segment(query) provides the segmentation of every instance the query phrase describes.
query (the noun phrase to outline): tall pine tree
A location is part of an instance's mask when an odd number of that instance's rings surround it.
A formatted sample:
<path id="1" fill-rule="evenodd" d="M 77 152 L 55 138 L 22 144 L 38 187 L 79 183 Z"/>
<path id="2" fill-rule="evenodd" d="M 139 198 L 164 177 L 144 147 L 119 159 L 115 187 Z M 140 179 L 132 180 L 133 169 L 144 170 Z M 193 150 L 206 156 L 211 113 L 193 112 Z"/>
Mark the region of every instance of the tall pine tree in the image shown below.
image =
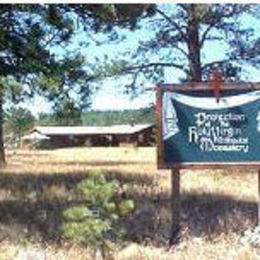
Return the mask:
<path id="1" fill-rule="evenodd" d="M 143 27 L 149 30 L 143 40 L 139 40 L 138 47 L 130 55 L 122 52 L 120 58 L 110 60 L 104 67 L 104 72 L 107 76 L 120 75 L 131 75 L 132 80 L 128 86 L 134 89 L 138 87 L 140 82 L 145 78 L 156 82 L 164 80 L 166 68 L 172 68 L 182 72 L 184 76 L 181 80 L 188 82 L 199 82 L 208 80 L 213 70 L 218 69 L 222 70 L 227 80 L 240 80 L 242 75 L 249 67 L 259 69 L 260 59 L 260 41 L 256 26 L 252 26 L 253 21 L 259 20 L 259 14 L 260 6 L 251 4 L 165 4 L 149 5 L 114 5 L 110 6 L 110 28 L 115 34 L 119 33 L 118 27 L 129 28 L 136 31 Z M 224 50 L 219 46 L 225 46 L 224 54 L 220 52 Z M 98 19 L 105 19 L 101 14 Z M 213 52 L 218 52 L 214 55 L 209 55 Z M 219 58 L 215 57 L 219 54 Z"/>
<path id="2" fill-rule="evenodd" d="M 72 91 L 82 93 L 82 97 L 88 98 L 90 91 L 87 82 L 91 77 L 83 70 L 84 59 L 78 55 L 72 55 L 67 52 L 61 56 L 55 55 L 55 48 L 58 46 L 66 47 L 74 31 L 75 20 L 67 7 L 62 5 L 35 5 L 9 4 L 0 6 L 0 167 L 5 166 L 5 157 L 3 139 L 3 104 L 9 100 L 16 102 L 37 93 L 56 103 L 63 98 L 69 99 Z"/>

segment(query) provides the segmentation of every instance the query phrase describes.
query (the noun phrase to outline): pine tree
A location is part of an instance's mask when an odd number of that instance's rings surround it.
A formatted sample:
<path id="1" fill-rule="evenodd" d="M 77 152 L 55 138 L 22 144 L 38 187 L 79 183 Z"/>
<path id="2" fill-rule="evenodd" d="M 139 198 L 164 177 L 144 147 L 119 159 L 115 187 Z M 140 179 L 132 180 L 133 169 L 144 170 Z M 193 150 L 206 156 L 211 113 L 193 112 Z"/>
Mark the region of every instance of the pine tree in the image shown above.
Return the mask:
<path id="1" fill-rule="evenodd" d="M 218 69 L 224 73 L 226 80 L 240 80 L 242 75 L 249 66 L 259 69 L 260 45 L 258 36 L 251 24 L 243 24 L 242 20 L 259 18 L 259 5 L 247 4 L 160 4 L 155 5 L 114 5 L 114 16 L 111 12 L 110 19 L 114 18 L 114 22 L 110 22 L 110 26 L 111 30 L 119 27 L 128 28 L 132 30 L 137 30 L 143 26 L 150 31 L 150 39 L 139 41 L 139 47 L 130 55 L 122 53 L 120 58 L 112 59 L 103 67 L 108 76 L 119 75 L 132 75 L 132 80 L 127 86 L 131 89 L 136 89 L 144 78 L 158 82 L 164 81 L 165 71 L 166 68 L 172 68 L 183 72 L 184 77 L 180 80 L 187 82 L 199 82 L 208 80 L 213 70 Z M 207 47 L 209 43 L 213 43 L 217 46 L 225 44 L 227 48 L 225 55 L 218 60 L 210 60 L 208 54 L 212 51 Z M 119 30 L 114 30 L 114 34 L 118 34 Z"/>
<path id="2" fill-rule="evenodd" d="M 26 133 L 25 132 L 29 130 L 34 126 L 35 118 L 29 110 L 24 108 L 19 107 L 17 108 L 14 106 L 5 111 L 4 116 L 4 128 L 6 133 L 11 134 L 14 139 L 18 139 L 19 143 L 20 143 L 22 135 Z"/>
<path id="3" fill-rule="evenodd" d="M 0 167 L 5 166 L 5 159 L 3 139 L 3 106 L 6 101 L 18 102 L 26 98 L 31 97 L 36 93 L 47 98 L 55 104 L 57 104 L 65 98 L 69 99 L 73 91 L 81 94 L 81 98 L 85 104 L 90 94 L 90 90 L 87 83 L 92 77 L 83 70 L 84 59 L 80 55 L 67 52 L 62 56 L 56 55 L 55 51 L 57 46 L 67 47 L 74 32 L 76 21 L 71 12 L 71 8 L 67 5 L 44 5 L 36 4 L 32 5 L 14 4 L 9 4 L 0 6 Z M 88 25 L 91 27 L 92 22 L 91 18 Z"/>

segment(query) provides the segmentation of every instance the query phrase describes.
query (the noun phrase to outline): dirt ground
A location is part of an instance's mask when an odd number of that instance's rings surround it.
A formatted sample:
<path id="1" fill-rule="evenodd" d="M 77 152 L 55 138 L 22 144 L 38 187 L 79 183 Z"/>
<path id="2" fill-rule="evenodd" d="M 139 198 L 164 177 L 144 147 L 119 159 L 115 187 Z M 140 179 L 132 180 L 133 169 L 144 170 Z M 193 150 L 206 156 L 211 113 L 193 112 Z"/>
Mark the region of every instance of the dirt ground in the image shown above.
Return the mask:
<path id="1" fill-rule="evenodd" d="M 170 200 L 170 171 L 157 171 L 155 148 L 125 148 L 80 148 L 49 150 L 7 150 L 7 167 L 1 170 L 0 179 L 0 259 L 60 259 L 93 259 L 88 249 L 63 240 L 60 233 L 61 217 L 61 211 L 75 203 L 72 191 L 74 187 L 78 182 L 97 171 L 104 174 L 109 178 L 116 178 L 120 183 L 121 189 L 136 202 L 136 208 L 126 226 L 128 232 L 126 241 L 113 252 L 112 258 L 119 260 L 142 259 L 241 259 L 260 259 L 260 249 L 249 244 L 244 238 L 245 231 L 253 229 L 257 224 L 257 173 L 250 171 L 203 170 L 197 171 L 186 170 L 181 172 L 181 212 L 182 230 L 179 244 L 169 249 L 168 244 L 171 223 Z"/>

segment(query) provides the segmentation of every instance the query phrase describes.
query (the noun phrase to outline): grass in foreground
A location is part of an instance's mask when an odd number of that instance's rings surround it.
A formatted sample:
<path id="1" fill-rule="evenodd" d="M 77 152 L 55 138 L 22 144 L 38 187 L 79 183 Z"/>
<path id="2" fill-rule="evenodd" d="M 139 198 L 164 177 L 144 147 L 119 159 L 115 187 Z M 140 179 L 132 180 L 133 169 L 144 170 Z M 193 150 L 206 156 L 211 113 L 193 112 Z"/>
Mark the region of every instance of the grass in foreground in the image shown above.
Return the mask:
<path id="1" fill-rule="evenodd" d="M 86 259 L 89 254 L 89 250 L 61 239 L 60 229 L 61 223 L 61 212 L 76 203 L 72 190 L 75 185 L 95 171 L 100 171 L 108 177 L 119 181 L 121 192 L 128 197 L 134 198 L 137 204 L 137 208 L 125 226 L 128 231 L 127 240 L 123 248 L 119 248 L 114 254 L 114 259 L 179 259 L 260 259 L 260 253 L 249 245 L 241 243 L 241 238 L 245 230 L 252 228 L 256 225 L 257 207 L 257 175 L 251 172 L 201 171 L 183 171 L 181 176 L 182 200 L 182 239 L 178 246 L 169 251 L 167 247 L 170 227 L 170 176 L 169 171 L 160 171 L 156 169 L 155 148 L 75 148 L 49 151 L 31 151 L 15 150 L 7 152 L 8 165 L 0 174 L 0 226 L 1 232 L 0 259 L 15 259 L 23 249 L 42 251 L 47 255 L 47 259 Z"/>

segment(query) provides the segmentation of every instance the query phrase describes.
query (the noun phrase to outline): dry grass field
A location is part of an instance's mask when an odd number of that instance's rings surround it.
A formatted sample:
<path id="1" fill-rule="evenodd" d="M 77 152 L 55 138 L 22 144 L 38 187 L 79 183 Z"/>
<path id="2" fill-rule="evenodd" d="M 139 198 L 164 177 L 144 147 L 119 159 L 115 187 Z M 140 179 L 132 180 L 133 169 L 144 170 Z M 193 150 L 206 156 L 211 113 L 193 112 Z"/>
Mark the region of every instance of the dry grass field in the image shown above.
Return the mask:
<path id="1" fill-rule="evenodd" d="M 77 183 L 95 171 L 103 172 L 110 178 L 116 178 L 120 183 L 121 190 L 136 201 L 136 208 L 127 223 L 127 241 L 113 253 L 113 258 L 118 260 L 143 259 L 179 259 L 183 260 L 196 259 L 260 259 L 260 249 L 251 246 L 242 239 L 246 230 L 254 228 L 257 223 L 257 174 L 249 171 L 234 172 L 221 170 L 215 171 L 204 170 L 200 171 L 183 171 L 181 177 L 182 209 L 182 235 L 179 245 L 169 249 L 167 245 L 170 228 L 170 171 L 158 171 L 156 167 L 155 148 L 74 148 L 72 149 L 60 149 L 47 151 L 19 150 L 13 150 L 7 151 L 8 166 L 0 172 L 0 260 L 25 259 L 25 251 L 35 255 L 30 258 L 36 260 L 36 254 L 40 260 L 43 253 L 47 259 L 76 259 L 91 259 L 88 249 L 62 240 L 59 229 L 61 222 L 61 211 L 75 203 L 72 190 Z"/>

